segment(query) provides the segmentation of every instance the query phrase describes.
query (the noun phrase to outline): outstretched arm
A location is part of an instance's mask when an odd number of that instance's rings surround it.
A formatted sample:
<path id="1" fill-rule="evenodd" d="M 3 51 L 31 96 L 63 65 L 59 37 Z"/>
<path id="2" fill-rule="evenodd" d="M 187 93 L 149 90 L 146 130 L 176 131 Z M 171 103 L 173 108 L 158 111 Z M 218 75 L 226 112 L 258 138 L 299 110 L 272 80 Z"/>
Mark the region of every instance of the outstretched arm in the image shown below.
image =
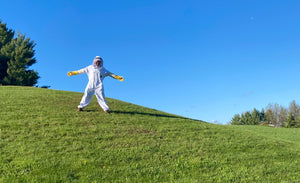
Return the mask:
<path id="1" fill-rule="evenodd" d="M 113 78 L 116 79 L 118 79 L 120 81 L 124 81 L 124 80 L 123 76 L 119 76 L 114 74 L 110 72 L 109 71 L 108 75 Z"/>
<path id="2" fill-rule="evenodd" d="M 69 76 L 71 76 L 81 74 L 86 72 L 85 69 L 81 69 L 77 71 L 71 71 L 66 74 Z"/>

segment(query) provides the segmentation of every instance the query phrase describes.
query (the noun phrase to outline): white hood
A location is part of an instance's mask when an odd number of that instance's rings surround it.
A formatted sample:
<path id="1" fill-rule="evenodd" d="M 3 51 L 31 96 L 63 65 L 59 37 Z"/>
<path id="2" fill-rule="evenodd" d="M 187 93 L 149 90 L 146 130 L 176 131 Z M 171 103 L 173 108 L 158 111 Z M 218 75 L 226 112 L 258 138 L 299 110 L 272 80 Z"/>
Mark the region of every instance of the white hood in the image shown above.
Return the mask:
<path id="1" fill-rule="evenodd" d="M 96 68 L 100 68 L 98 69 L 103 68 L 103 60 L 100 56 L 96 56 L 93 61 L 93 64 L 92 65 Z M 98 67 L 96 64 L 97 61 L 100 61 L 100 65 Z"/>

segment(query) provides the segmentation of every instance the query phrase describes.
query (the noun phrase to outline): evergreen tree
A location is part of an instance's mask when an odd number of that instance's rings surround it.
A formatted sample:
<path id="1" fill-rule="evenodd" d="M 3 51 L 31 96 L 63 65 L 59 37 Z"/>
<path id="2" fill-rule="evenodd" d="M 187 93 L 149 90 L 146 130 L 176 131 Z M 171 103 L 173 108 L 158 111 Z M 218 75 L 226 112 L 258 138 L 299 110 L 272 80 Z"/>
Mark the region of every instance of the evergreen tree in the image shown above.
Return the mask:
<path id="1" fill-rule="evenodd" d="M 253 124 L 253 120 L 250 112 L 248 110 L 246 113 L 245 111 L 244 118 L 244 124 L 247 125 L 252 125 Z"/>
<path id="2" fill-rule="evenodd" d="M 0 84 L 2 84 L 2 82 L 3 78 L 7 76 L 7 67 L 8 69 L 7 63 L 9 59 L 9 57 L 7 57 L 2 54 L 1 53 L 3 49 L 3 47 L 9 43 L 10 43 L 14 36 L 14 31 L 11 29 L 7 28 L 6 24 L 4 23 L 0 20 Z"/>
<path id="3" fill-rule="evenodd" d="M 260 113 L 257 109 L 253 108 L 255 109 L 253 110 L 251 115 L 252 119 L 252 125 L 257 125 L 261 122 L 261 118 Z"/>
<path id="4" fill-rule="evenodd" d="M 265 111 L 263 108 L 262 111 L 260 113 L 260 121 L 262 122 L 266 122 L 267 121 Z"/>
<path id="5" fill-rule="evenodd" d="M 0 58 L 1 64 L 0 73 L 1 71 L 0 78 L 0 84 L 7 85 L 13 85 L 32 86 L 36 84 L 39 77 L 37 72 L 32 70 L 27 69 L 31 66 L 36 63 L 36 59 L 34 57 L 35 52 L 34 48 L 36 44 L 28 38 L 24 37 L 26 36 L 18 33 L 16 38 L 12 38 L 9 33 L 9 36 L 1 35 L 0 40 L 8 40 L 4 37 L 10 37 L 11 39 L 10 41 L 6 41 L 2 46 L 0 50 Z M 1 24 L 2 28 L 7 26 L 5 24 Z M 7 30 L 5 29 L 3 28 L 3 30 Z M 1 31 L 4 32 L 6 31 Z"/>
<path id="6" fill-rule="evenodd" d="M 231 123 L 233 125 L 242 125 L 241 122 L 241 118 L 239 114 L 237 114 L 232 118 Z"/>
<path id="7" fill-rule="evenodd" d="M 296 125 L 296 123 L 294 115 L 293 116 L 292 112 L 289 112 L 288 119 L 287 117 L 286 123 L 286 127 L 290 128 L 291 127 L 295 127 Z"/>
<path id="8" fill-rule="evenodd" d="M 247 121 L 244 113 L 242 113 L 240 119 L 240 123 L 241 125 L 245 125 Z"/>

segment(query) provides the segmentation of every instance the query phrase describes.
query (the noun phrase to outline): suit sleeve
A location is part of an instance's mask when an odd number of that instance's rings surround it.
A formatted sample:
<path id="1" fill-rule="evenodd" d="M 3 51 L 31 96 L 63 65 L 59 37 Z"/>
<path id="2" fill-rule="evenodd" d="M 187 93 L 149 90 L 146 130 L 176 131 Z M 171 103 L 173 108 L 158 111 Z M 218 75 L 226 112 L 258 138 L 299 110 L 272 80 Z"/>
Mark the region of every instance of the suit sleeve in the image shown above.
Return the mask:
<path id="1" fill-rule="evenodd" d="M 79 74 L 81 74 L 89 72 L 88 71 L 88 67 L 81 69 L 76 72 Z"/>

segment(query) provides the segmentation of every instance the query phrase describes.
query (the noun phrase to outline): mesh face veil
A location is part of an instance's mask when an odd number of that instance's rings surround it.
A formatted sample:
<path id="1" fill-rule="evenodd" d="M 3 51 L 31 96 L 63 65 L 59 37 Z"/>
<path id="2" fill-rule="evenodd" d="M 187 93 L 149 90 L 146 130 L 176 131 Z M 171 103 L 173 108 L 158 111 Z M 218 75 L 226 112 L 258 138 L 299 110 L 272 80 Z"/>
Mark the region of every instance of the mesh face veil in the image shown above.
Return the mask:
<path id="1" fill-rule="evenodd" d="M 93 65 L 94 67 L 98 67 L 102 68 L 103 66 L 103 60 L 100 56 L 96 56 L 93 61 Z M 99 66 L 96 65 L 96 62 L 100 61 L 98 62 L 100 62 Z"/>

